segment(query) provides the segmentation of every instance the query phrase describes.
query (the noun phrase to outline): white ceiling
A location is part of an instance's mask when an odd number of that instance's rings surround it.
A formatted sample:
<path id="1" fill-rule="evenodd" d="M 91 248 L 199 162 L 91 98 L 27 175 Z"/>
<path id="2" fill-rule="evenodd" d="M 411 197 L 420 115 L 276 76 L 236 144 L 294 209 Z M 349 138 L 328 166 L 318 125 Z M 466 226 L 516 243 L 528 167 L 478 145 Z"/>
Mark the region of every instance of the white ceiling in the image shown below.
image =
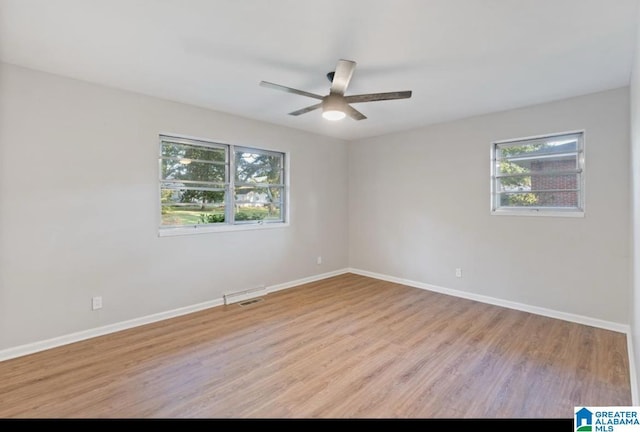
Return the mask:
<path id="1" fill-rule="evenodd" d="M 638 0 L 166 0 L 0 0 L 0 61 L 313 132 L 346 139 L 363 138 L 484 113 L 544 102 L 628 85 L 635 42 Z M 261 87 L 258 82 L 265 80 L 323 95 L 329 91 L 326 75 L 342 57 L 358 63 L 347 94 L 413 90 L 412 99 L 354 104 L 368 119 L 327 122 L 318 110 L 294 118 L 286 113 L 318 102 L 313 99 Z"/>

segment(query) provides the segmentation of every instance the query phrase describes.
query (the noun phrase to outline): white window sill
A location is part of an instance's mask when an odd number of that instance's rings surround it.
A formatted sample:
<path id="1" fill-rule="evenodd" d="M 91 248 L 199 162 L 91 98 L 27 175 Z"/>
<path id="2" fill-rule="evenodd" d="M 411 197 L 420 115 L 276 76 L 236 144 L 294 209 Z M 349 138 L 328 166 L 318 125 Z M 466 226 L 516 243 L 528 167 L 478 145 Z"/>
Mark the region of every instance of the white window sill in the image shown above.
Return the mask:
<path id="1" fill-rule="evenodd" d="M 507 216 L 517 216 L 540 217 L 559 217 L 582 218 L 585 216 L 585 212 L 578 210 L 548 210 L 526 209 L 499 209 L 497 210 L 492 210 L 490 215 Z"/>
<path id="2" fill-rule="evenodd" d="M 225 232 L 272 229 L 283 228 L 289 227 L 289 223 L 275 223 L 261 223 L 239 224 L 235 225 L 221 224 L 218 226 L 191 226 L 172 228 L 160 228 L 158 234 L 159 237 L 163 237 L 189 235 L 193 235 L 209 233 Z"/>

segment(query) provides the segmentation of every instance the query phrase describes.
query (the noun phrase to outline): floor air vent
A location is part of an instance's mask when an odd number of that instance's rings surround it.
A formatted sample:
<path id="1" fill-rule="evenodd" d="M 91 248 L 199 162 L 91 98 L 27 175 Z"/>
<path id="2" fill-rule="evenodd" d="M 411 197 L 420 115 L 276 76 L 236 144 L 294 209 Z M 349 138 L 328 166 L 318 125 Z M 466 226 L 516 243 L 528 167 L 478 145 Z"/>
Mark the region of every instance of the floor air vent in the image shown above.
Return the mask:
<path id="1" fill-rule="evenodd" d="M 223 295 L 224 304 L 227 305 L 234 303 L 244 302 L 248 300 L 257 298 L 268 293 L 264 285 L 260 285 L 243 291 L 240 291 L 229 293 Z"/>
<path id="2" fill-rule="evenodd" d="M 246 300 L 248 301 L 238 302 L 239 306 L 245 306 L 253 304 L 259 302 L 263 300 L 262 298 L 254 298 L 256 299 Z"/>

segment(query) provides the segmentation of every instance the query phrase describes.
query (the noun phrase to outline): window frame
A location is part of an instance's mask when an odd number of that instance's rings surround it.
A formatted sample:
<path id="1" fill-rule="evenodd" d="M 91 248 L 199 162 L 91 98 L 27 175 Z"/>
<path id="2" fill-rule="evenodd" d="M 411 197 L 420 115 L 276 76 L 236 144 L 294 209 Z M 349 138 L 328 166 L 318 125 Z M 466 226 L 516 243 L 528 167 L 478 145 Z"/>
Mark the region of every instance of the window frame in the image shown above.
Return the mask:
<path id="1" fill-rule="evenodd" d="M 585 217 L 586 177 L 586 131 L 583 129 L 560 132 L 524 137 L 495 141 L 491 143 L 490 152 L 490 215 L 521 216 L 568 217 Z M 550 140 L 579 134 L 578 143 L 578 147 L 575 152 L 577 156 L 578 166 L 576 173 L 579 179 L 577 183 L 578 205 L 574 207 L 514 206 L 499 206 L 499 179 L 496 172 L 498 146 L 506 144 L 525 144 L 529 141 Z"/>
<path id="2" fill-rule="evenodd" d="M 198 234 L 206 233 L 270 229 L 288 227 L 290 223 L 289 202 L 290 198 L 289 187 L 289 166 L 290 156 L 289 152 L 256 147 L 242 144 L 232 144 L 220 141 L 171 133 L 159 133 L 158 138 L 158 151 L 157 155 L 158 165 L 157 224 L 159 237 Z M 164 141 L 198 147 L 221 149 L 225 149 L 225 178 L 223 183 L 225 192 L 225 222 L 205 224 L 162 226 L 162 206 L 161 193 L 164 181 L 162 172 L 163 146 Z M 237 150 L 265 154 L 282 155 L 282 183 L 274 187 L 282 187 L 282 200 L 280 212 L 281 220 L 235 221 L 234 209 L 236 200 L 235 195 L 235 155 Z"/>

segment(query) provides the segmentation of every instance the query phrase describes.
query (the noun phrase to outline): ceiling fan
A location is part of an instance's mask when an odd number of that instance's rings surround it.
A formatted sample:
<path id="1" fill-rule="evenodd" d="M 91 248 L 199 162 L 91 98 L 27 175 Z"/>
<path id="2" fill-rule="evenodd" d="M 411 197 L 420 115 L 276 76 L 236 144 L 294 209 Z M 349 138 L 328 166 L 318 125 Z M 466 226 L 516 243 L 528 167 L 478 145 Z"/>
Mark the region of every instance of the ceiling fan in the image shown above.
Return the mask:
<path id="1" fill-rule="evenodd" d="M 297 116 L 318 109 L 322 108 L 322 115 L 325 119 L 332 120 L 339 120 L 343 118 L 347 115 L 355 120 L 362 120 L 368 118 L 349 104 L 358 103 L 411 98 L 412 91 L 402 91 L 382 93 L 375 93 L 345 96 L 345 94 L 354 72 L 356 66 L 356 62 L 342 59 L 338 61 L 335 71 L 327 73 L 327 77 L 331 83 L 329 95 L 324 96 L 264 81 L 259 82 L 261 86 L 283 91 L 316 99 L 322 102 L 289 113 L 289 115 Z"/>

